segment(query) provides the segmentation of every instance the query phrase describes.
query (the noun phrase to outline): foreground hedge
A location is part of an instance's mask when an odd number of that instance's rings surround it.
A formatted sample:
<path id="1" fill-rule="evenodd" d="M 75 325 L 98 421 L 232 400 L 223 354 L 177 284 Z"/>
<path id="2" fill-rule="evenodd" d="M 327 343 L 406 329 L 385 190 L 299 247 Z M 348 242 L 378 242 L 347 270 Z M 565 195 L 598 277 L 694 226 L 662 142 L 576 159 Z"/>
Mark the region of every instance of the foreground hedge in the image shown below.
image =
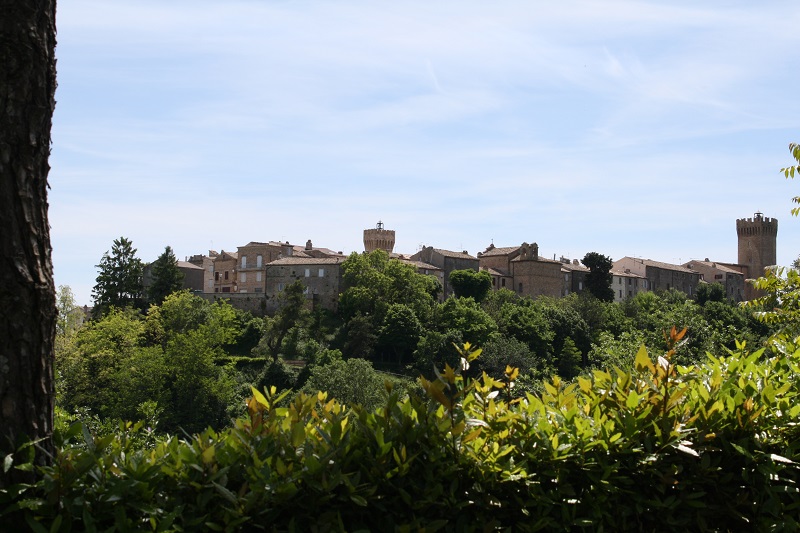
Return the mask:
<path id="1" fill-rule="evenodd" d="M 542 396 L 508 401 L 516 372 L 508 368 L 504 382 L 485 377 L 470 383 L 449 367 L 434 381 L 422 383 L 428 398 L 401 398 L 391 393 L 384 407 L 372 412 L 345 407 L 323 395 L 296 397 L 289 405 L 281 394 L 255 392 L 248 404 L 249 416 L 219 434 L 209 430 L 190 439 L 167 438 L 143 450 L 140 426 L 128 425 L 116 435 L 93 437 L 78 423 L 56 436 L 59 451 L 52 467 L 40 470 L 40 481 L 32 486 L 17 486 L 0 493 L 0 521 L 23 516 L 32 530 L 151 530 L 385 531 L 486 530 L 687 531 L 794 531 L 800 529 L 800 453 L 798 382 L 800 351 L 768 358 L 763 351 L 713 358 L 699 368 L 675 368 L 670 362 L 670 353 L 653 362 L 642 349 L 632 371 L 594 372 L 593 377 L 567 385 L 554 378 Z M 478 352 L 464 348 L 462 364 L 466 367 Z M 31 468 L 6 462 L 5 467 Z"/>

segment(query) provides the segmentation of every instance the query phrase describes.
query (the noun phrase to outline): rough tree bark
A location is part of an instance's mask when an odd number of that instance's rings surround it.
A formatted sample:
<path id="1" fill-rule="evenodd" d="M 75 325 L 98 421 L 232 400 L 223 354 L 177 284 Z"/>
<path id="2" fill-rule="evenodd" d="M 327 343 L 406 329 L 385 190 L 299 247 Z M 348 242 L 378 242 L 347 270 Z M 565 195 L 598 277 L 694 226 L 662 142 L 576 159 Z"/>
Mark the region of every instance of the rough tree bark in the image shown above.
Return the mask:
<path id="1" fill-rule="evenodd" d="M 0 461 L 24 439 L 41 439 L 37 461 L 46 461 L 51 445 L 54 400 L 53 359 L 56 313 L 47 207 L 47 185 L 52 117 L 55 104 L 55 0 L 0 0 L 0 455 Z M 19 480 L 20 471 L 11 470 L 5 476 L 0 466 L 0 485 Z"/>

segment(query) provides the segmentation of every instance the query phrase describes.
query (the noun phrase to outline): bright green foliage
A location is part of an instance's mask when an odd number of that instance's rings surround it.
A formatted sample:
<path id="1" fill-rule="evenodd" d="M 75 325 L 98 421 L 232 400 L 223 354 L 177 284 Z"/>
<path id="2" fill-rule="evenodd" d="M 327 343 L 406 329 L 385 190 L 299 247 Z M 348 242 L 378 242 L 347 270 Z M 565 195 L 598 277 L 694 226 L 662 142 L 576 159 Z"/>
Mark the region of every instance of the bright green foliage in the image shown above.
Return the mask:
<path id="1" fill-rule="evenodd" d="M 165 298 L 174 292 L 181 290 L 184 279 L 184 274 L 178 267 L 176 256 L 170 246 L 166 246 L 165 250 L 151 266 L 151 283 L 147 290 L 147 295 L 149 303 L 159 305 L 163 302 Z"/>
<path id="2" fill-rule="evenodd" d="M 56 304 L 58 315 L 56 325 L 56 332 L 58 336 L 63 336 L 68 337 L 75 333 L 83 322 L 84 318 L 83 310 L 76 304 L 73 292 L 68 285 L 59 285 L 56 296 Z"/>
<path id="3" fill-rule="evenodd" d="M 449 276 L 449 282 L 452 287 L 456 297 L 465 297 L 472 298 L 477 302 L 481 302 L 485 299 L 492 287 L 492 279 L 490 274 L 485 271 L 467 270 L 453 270 Z"/>
<path id="4" fill-rule="evenodd" d="M 105 252 L 98 266 L 99 272 L 92 293 L 94 300 L 94 306 L 93 313 L 96 318 L 108 312 L 112 307 L 124 308 L 130 306 L 137 308 L 143 308 L 143 291 L 142 284 L 143 264 L 136 254 L 137 250 L 133 247 L 132 242 L 123 237 L 113 241 L 111 253 Z"/>
<path id="5" fill-rule="evenodd" d="M 785 344 L 793 345 L 800 337 L 800 272 L 795 269 L 777 268 L 767 270 L 764 276 L 753 282 L 754 287 L 762 292 L 764 296 L 745 303 L 746 308 L 753 310 L 757 319 L 775 330 L 771 339 L 781 341 L 775 344 L 782 350 Z M 789 149 L 796 164 L 780 169 L 786 178 L 794 178 L 796 174 L 800 176 L 800 144 L 790 143 Z M 794 207 L 791 212 L 794 217 L 800 215 L 800 207 Z M 796 196 L 791 200 L 796 204 L 800 204 L 800 196 Z"/>
<path id="6" fill-rule="evenodd" d="M 437 307 L 434 322 L 437 330 L 441 332 L 456 331 L 461 333 L 465 342 L 477 344 L 485 344 L 497 333 L 497 326 L 494 320 L 471 298 L 449 298 Z"/>
<path id="7" fill-rule="evenodd" d="M 420 320 L 426 321 L 430 318 L 436 297 L 441 288 L 435 278 L 417 273 L 413 266 L 390 258 L 384 250 L 377 250 L 367 254 L 352 253 L 342 264 L 343 281 L 346 288 L 340 298 L 340 313 L 346 321 L 359 313 L 363 316 L 369 316 L 373 318 L 376 331 L 382 325 L 388 308 L 393 304 L 402 304 L 408 306 Z"/>
<path id="8" fill-rule="evenodd" d="M 228 421 L 227 411 L 232 398 L 233 383 L 229 370 L 218 365 L 225 354 L 222 346 L 235 341 L 238 334 L 237 316 L 229 304 L 222 302 L 212 304 L 187 292 L 177 292 L 167 297 L 162 306 L 151 306 L 146 318 L 133 309 L 121 310 L 115 307 L 103 317 L 78 330 L 57 354 L 56 369 L 59 376 L 59 404 L 69 412 L 85 410 L 103 420 L 137 420 L 146 416 L 147 405 L 155 405 L 160 414 L 159 429 L 165 431 L 198 431 L 208 426 L 220 427 Z"/>
<path id="9" fill-rule="evenodd" d="M 613 266 L 611 258 L 596 252 L 588 252 L 581 261 L 590 271 L 586 276 L 587 289 L 590 293 L 601 301 L 610 302 L 614 300 L 614 292 L 611 288 L 612 276 L 610 271 Z"/>
<path id="10" fill-rule="evenodd" d="M 246 416 L 225 432 L 206 431 L 184 441 L 171 437 L 159 441 L 151 448 L 140 448 L 142 427 L 126 425 L 115 435 L 93 436 L 79 424 L 56 431 L 57 455 L 33 486 L 14 486 L 0 491 L 0 522 L 15 512 L 25 513 L 31 526 L 47 531 L 148 529 L 193 531 L 270 529 L 280 531 L 346 530 L 395 531 L 439 530 L 458 531 L 796 531 L 800 526 L 800 400 L 796 384 L 800 376 L 800 350 L 770 357 L 763 351 L 710 358 L 701 367 L 676 367 L 671 360 L 685 333 L 673 330 L 667 335 L 668 352 L 653 361 L 643 348 L 637 353 L 631 370 L 596 371 L 570 385 L 557 378 L 545 383 L 542 393 L 508 401 L 520 375 L 509 367 L 501 378 L 466 379 L 461 372 L 475 362 L 480 351 L 461 347 L 458 368 L 446 366 L 434 379 L 421 381 L 426 397 L 390 395 L 376 410 L 349 408 L 321 393 L 289 399 L 285 393 L 253 391 Z M 5 463 L 5 468 L 30 467 Z"/>

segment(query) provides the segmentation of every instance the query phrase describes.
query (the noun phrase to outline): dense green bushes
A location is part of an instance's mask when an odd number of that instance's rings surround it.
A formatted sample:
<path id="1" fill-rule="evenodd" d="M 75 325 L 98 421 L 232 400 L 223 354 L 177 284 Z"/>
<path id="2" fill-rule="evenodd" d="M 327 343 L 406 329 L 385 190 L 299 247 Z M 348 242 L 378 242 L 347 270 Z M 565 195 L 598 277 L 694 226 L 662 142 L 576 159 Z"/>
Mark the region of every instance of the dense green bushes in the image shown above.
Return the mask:
<path id="1" fill-rule="evenodd" d="M 128 425 L 113 435 L 92 436 L 79 424 L 61 428 L 57 434 L 58 454 L 52 467 L 42 469 L 36 485 L 14 487 L 0 494 L 1 521 L 23 512 L 33 530 L 208 530 L 235 529 L 279 531 L 431 530 L 662 531 L 794 531 L 800 528 L 800 407 L 797 383 L 800 376 L 800 351 L 793 349 L 786 354 L 743 350 L 691 367 L 677 367 L 671 363 L 683 335 L 672 330 L 669 352 L 653 361 L 640 349 L 631 370 L 597 371 L 568 385 L 556 378 L 545 384 L 543 393 L 509 401 L 518 372 L 508 367 L 500 380 L 486 376 L 470 381 L 448 366 L 431 381 L 422 380 L 425 397 L 392 395 L 375 411 L 346 407 L 322 393 L 294 397 L 256 392 L 248 402 L 248 415 L 218 434 L 210 429 L 186 441 L 172 437 L 147 445 L 139 427 Z M 477 353 L 466 348 L 460 352 L 462 369 L 474 364 Z M 31 468 L 5 462 L 4 468 Z"/>

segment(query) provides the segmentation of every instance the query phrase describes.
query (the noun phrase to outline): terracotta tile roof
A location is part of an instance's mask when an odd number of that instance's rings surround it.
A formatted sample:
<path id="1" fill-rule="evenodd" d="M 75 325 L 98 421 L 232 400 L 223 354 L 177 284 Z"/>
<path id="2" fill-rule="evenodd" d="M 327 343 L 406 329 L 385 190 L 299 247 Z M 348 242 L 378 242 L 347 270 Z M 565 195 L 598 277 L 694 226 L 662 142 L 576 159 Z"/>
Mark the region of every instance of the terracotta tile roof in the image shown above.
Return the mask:
<path id="1" fill-rule="evenodd" d="M 291 256 L 275 260 L 267 264 L 267 266 L 298 265 L 312 265 L 335 264 L 340 264 L 347 258 L 343 257 L 328 257 L 324 258 L 302 257 Z"/>
<path id="2" fill-rule="evenodd" d="M 508 273 L 502 270 L 494 268 L 483 268 L 480 270 L 490 273 L 490 275 L 494 276 L 505 277 L 512 277 Z"/>
<path id="3" fill-rule="evenodd" d="M 200 270 L 204 270 L 203 268 L 192 263 L 184 261 L 177 261 L 177 265 L 179 268 L 192 269 Z"/>
<path id="4" fill-rule="evenodd" d="M 516 246 L 512 247 L 496 247 L 481 253 L 481 257 L 499 256 L 504 255 L 508 255 L 517 251 L 522 247 L 520 246 Z"/>
<path id="5" fill-rule="evenodd" d="M 642 260 L 645 265 L 656 268 L 660 268 L 666 270 L 670 270 L 687 273 L 697 274 L 697 272 L 691 269 L 687 268 L 683 266 L 666 263 L 655 261 L 648 259 Z"/>
<path id="6" fill-rule="evenodd" d="M 413 260 L 400 257 L 396 258 L 396 259 L 406 264 L 414 265 L 418 269 L 424 269 L 438 271 L 442 271 L 442 269 L 433 265 L 420 261 Z"/>
<path id="7" fill-rule="evenodd" d="M 562 260 L 562 270 L 571 271 L 589 272 L 590 269 L 580 264 L 568 263 L 564 263 Z"/>
<path id="8" fill-rule="evenodd" d="M 647 279 L 643 276 L 639 275 L 632 272 L 625 272 L 624 269 L 612 269 L 610 272 L 612 275 L 622 277 L 630 277 L 632 278 Z"/>
<path id="9" fill-rule="evenodd" d="M 463 252 L 458 252 L 447 250 L 434 248 L 433 250 L 441 255 L 446 257 L 459 258 L 478 259 L 472 256 L 467 253 Z"/>
<path id="10" fill-rule="evenodd" d="M 689 265 L 698 264 L 703 265 L 707 267 L 712 268 L 719 270 L 723 272 L 735 274 L 742 274 L 742 272 L 740 271 L 720 263 L 708 261 L 701 261 L 694 260 L 683 265 L 689 268 L 693 268 Z"/>

